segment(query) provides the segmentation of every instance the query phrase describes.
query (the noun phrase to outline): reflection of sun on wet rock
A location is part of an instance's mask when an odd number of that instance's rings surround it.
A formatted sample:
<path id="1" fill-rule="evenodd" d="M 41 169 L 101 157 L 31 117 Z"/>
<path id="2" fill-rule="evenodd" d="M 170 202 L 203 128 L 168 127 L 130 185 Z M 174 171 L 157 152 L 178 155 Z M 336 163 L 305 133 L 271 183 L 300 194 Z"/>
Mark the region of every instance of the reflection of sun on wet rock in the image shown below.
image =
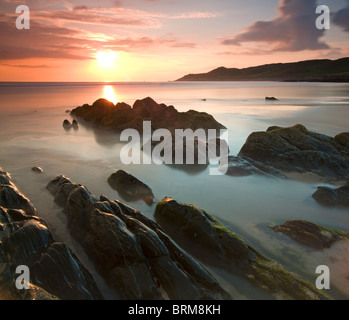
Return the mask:
<path id="1" fill-rule="evenodd" d="M 271 127 L 265 132 L 255 132 L 250 135 L 238 155 L 249 158 L 288 173 L 312 173 L 330 181 L 349 180 L 349 149 L 343 145 L 344 138 L 334 138 L 309 131 L 303 125 L 296 125 L 288 128 Z"/>
<path id="2" fill-rule="evenodd" d="M 152 205 L 153 203 L 154 196 L 150 187 L 145 184 L 133 176 L 122 170 L 118 170 L 118 171 L 114 173 L 108 178 L 108 182 L 111 187 L 117 191 L 122 198 L 127 201 L 132 201 L 144 200 L 148 205 Z"/>
<path id="3" fill-rule="evenodd" d="M 335 242 L 345 239 L 349 239 L 349 233 L 343 231 L 327 228 L 317 224 L 308 221 L 302 220 L 290 220 L 279 226 L 275 226 L 271 227 L 274 231 L 283 233 L 287 235 L 294 240 L 306 246 L 316 249 L 322 249 L 331 247 Z"/>
<path id="4" fill-rule="evenodd" d="M 327 187 L 318 187 L 317 191 L 311 196 L 320 204 L 324 206 L 331 207 L 349 207 L 349 185 L 345 186 L 335 189 Z"/>
<path id="5" fill-rule="evenodd" d="M 305 281 L 284 269 L 280 264 L 264 256 L 219 222 L 205 211 L 194 205 L 180 203 L 170 198 L 166 198 L 157 204 L 155 216 L 160 225 L 168 231 L 170 235 L 180 238 L 184 238 L 186 242 L 190 242 L 193 252 L 208 264 L 225 269 L 230 272 L 246 279 L 256 286 L 261 288 L 277 298 L 296 299 L 327 299 L 330 297 L 316 289 L 314 285 Z"/>
<path id="6" fill-rule="evenodd" d="M 140 212 L 117 200 L 111 201 L 104 196 L 97 199 L 83 186 L 71 183 L 69 179 L 63 176 L 59 176 L 49 183 L 48 187 L 52 194 L 57 198 L 60 193 L 65 200 L 65 210 L 68 220 L 68 225 L 72 234 L 81 244 L 98 270 L 107 282 L 118 294 L 121 299 L 164 299 L 163 292 L 171 299 L 230 299 L 229 294 L 223 290 L 215 279 L 196 261 L 184 251 L 166 235 L 158 224 L 147 218 Z M 67 194 L 68 188 L 72 191 Z"/>
<path id="7" fill-rule="evenodd" d="M 34 215 L 36 211 L 33 205 L 18 190 L 9 180 L 10 176 L 0 169 L 0 190 L 12 192 L 10 197 L 3 193 L 0 196 L 0 264 L 1 268 L 0 277 L 0 297 L 6 299 L 88 299 L 103 299 L 92 277 L 79 260 L 64 243 L 55 241 L 47 224 L 44 220 Z M 15 287 L 15 282 L 19 275 L 14 272 L 19 265 L 26 265 L 30 271 L 30 290 L 20 290 Z"/>

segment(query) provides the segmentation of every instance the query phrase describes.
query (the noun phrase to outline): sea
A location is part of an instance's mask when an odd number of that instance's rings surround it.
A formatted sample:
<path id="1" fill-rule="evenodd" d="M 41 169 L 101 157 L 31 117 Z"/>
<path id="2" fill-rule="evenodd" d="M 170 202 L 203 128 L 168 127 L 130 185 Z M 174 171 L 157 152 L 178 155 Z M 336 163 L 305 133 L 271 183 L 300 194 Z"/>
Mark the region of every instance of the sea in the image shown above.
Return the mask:
<path id="1" fill-rule="evenodd" d="M 118 298 L 98 274 L 82 249 L 69 232 L 66 218 L 61 207 L 54 203 L 52 195 L 46 189 L 47 183 L 56 176 L 63 174 L 74 182 L 84 185 L 97 197 L 102 194 L 111 199 L 118 199 L 141 211 L 148 217 L 154 219 L 155 203 L 168 196 L 184 203 L 196 204 L 207 211 L 265 255 L 277 261 L 290 271 L 315 284 L 318 275 L 315 271 L 318 265 L 327 265 L 331 272 L 331 294 L 338 299 L 349 299 L 349 241 L 340 241 L 328 249 L 319 251 L 304 247 L 285 236 L 276 233 L 269 228 L 291 219 L 303 219 L 349 232 L 349 209 L 320 207 L 312 197 L 318 186 L 330 186 L 312 175 L 299 176 L 286 180 L 272 179 L 258 176 L 238 177 L 223 175 L 210 175 L 210 167 L 197 169 L 163 164 L 123 164 L 120 157 L 124 145 L 116 134 L 80 123 L 78 130 L 64 130 L 62 124 L 65 119 L 72 121 L 69 111 L 86 103 L 91 104 L 100 97 L 115 102 L 125 102 L 132 106 L 136 100 L 150 97 L 159 103 L 173 106 L 180 112 L 194 110 L 210 113 L 228 129 L 227 140 L 231 155 L 237 155 L 251 132 L 264 131 L 270 126 L 292 126 L 299 123 L 305 125 L 309 130 L 332 136 L 349 131 L 349 83 L 254 82 L 166 82 L 102 83 L 4 82 L 0 85 L 0 167 L 11 174 L 14 183 L 33 203 L 39 215 L 47 221 L 56 240 L 66 242 L 94 276 L 106 299 Z M 142 201 L 126 202 L 107 182 L 108 176 L 121 168 L 152 187 L 156 202 L 150 206 Z M 237 300 L 270 299 L 258 289 L 220 269 L 204 265 Z M 44 174 L 37 174 L 30 169 L 38 165 L 44 170 Z M 265 101 L 266 96 L 277 97 L 278 101 Z"/>

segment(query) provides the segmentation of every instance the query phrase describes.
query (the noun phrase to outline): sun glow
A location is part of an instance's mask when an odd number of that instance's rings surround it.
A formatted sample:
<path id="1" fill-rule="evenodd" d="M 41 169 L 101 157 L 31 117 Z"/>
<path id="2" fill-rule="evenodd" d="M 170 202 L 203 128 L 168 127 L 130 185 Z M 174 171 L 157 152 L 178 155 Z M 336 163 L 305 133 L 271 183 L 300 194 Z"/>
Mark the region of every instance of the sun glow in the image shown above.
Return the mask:
<path id="1" fill-rule="evenodd" d="M 115 52 L 113 51 L 99 51 L 97 54 L 96 58 L 100 66 L 106 68 L 110 68 L 114 66 L 117 56 Z"/>
<path id="2" fill-rule="evenodd" d="M 104 98 L 115 104 L 117 103 L 117 100 L 115 92 L 112 86 L 108 85 L 107 84 L 104 88 Z"/>

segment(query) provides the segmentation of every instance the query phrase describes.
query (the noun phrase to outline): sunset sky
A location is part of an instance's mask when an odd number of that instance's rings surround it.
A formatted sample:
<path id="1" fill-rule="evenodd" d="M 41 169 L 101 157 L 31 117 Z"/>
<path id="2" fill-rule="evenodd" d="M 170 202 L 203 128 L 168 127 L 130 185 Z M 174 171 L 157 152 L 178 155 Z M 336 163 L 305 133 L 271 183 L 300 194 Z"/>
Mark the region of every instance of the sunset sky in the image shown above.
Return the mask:
<path id="1" fill-rule="evenodd" d="M 329 58 L 334 59 L 349 56 L 349 0 L 266 0 L 247 0 L 243 1 L 227 0 L 102 0 L 98 1 L 84 0 L 59 1 L 55 0 L 0 0 L 0 81 L 167 81 L 179 78 L 186 74 L 205 72 L 221 66 L 239 68 L 277 62 L 291 62 L 300 60 Z M 331 9 L 331 30 L 316 30 L 315 21 L 318 16 L 315 12 L 316 5 L 326 4 Z M 16 29 L 16 6 L 26 4 L 30 10 L 30 30 Z"/>

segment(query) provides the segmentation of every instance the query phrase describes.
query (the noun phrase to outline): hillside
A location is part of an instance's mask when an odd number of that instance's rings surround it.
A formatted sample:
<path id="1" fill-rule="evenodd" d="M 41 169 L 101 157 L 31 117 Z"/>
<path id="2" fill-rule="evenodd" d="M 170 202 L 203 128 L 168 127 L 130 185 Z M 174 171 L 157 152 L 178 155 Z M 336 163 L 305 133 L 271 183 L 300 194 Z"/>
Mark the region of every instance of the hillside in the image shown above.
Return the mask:
<path id="1" fill-rule="evenodd" d="M 321 60 L 309 60 L 292 63 L 282 63 L 270 64 L 246 68 L 241 69 L 235 68 L 229 68 L 221 67 L 213 70 L 207 73 L 197 74 L 189 74 L 175 81 L 306 81 L 323 82 L 327 81 L 332 82 L 349 82 L 349 58 L 342 58 L 337 60 L 331 60 L 327 59 Z"/>

